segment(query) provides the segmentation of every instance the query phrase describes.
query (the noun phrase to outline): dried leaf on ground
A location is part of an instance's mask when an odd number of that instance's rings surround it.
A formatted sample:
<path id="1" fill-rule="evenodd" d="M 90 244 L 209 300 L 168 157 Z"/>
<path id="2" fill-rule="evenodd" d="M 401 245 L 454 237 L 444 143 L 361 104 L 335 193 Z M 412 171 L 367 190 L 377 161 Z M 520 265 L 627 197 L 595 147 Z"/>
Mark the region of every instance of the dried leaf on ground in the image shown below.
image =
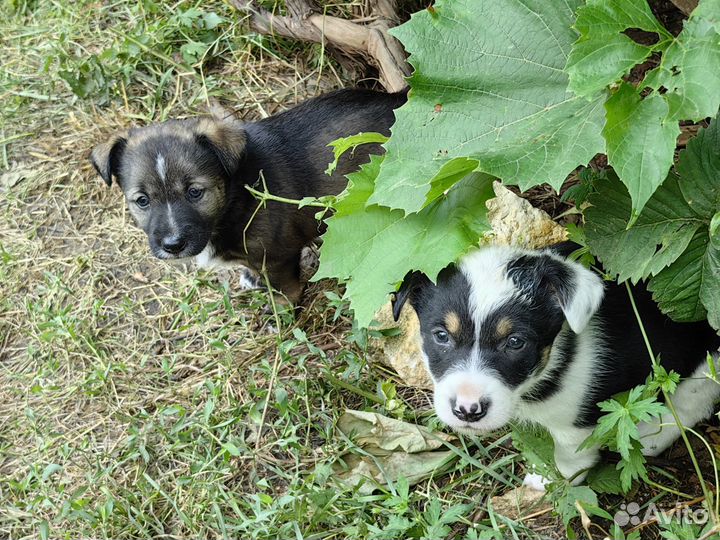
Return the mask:
<path id="1" fill-rule="evenodd" d="M 360 493 L 370 493 L 376 488 L 376 484 L 384 485 L 403 477 L 412 485 L 428 477 L 455 457 L 451 450 L 440 450 L 445 442 L 452 440 L 454 436 L 440 432 L 434 432 L 425 427 L 390 418 L 377 413 L 348 410 L 338 419 L 337 428 L 360 448 L 358 452 L 348 451 L 332 467 L 340 480 L 349 486 L 359 486 Z"/>
<path id="2" fill-rule="evenodd" d="M 491 499 L 493 510 L 497 513 L 511 519 L 516 520 L 531 513 L 551 508 L 553 506 L 549 502 L 543 503 L 545 493 L 531 488 L 527 486 L 523 485 L 516 488 L 512 489 L 501 495 L 496 496 Z"/>

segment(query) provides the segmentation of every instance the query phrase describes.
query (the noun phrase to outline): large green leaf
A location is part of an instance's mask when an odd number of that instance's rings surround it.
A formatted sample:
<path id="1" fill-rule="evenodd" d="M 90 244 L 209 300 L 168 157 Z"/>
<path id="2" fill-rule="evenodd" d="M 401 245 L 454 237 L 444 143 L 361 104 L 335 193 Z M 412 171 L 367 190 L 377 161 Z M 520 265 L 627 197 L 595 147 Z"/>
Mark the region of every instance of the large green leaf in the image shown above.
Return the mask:
<path id="1" fill-rule="evenodd" d="M 647 76 L 645 84 L 656 89 L 665 88 L 664 98 L 668 100 L 670 108 L 670 118 L 676 120 L 699 120 L 715 114 L 720 104 L 720 2 L 716 0 L 702 0 L 697 8 L 693 11 L 682 32 L 663 54 L 660 65 Z"/>
<path id="2" fill-rule="evenodd" d="M 600 133 L 604 124 L 603 95 L 589 101 L 567 92 L 568 78 L 563 69 L 577 35 L 571 27 L 578 0 L 439 0 L 431 9 L 415 14 L 410 21 L 393 31 L 410 53 L 410 61 L 416 70 L 409 80 L 412 89 L 408 103 L 396 111 L 396 121 L 370 203 L 416 212 L 472 170 L 480 170 L 502 178 L 505 183 L 518 183 L 523 189 L 545 182 L 557 188 L 577 165 L 586 163 L 605 147 Z"/>
<path id="3" fill-rule="evenodd" d="M 477 244 L 482 234 L 489 229 L 485 202 L 493 196 L 492 178 L 481 173 L 472 173 L 420 212 L 405 216 L 402 211 L 371 205 L 360 211 L 371 191 L 383 158 L 375 157 L 358 172 L 350 175 L 350 186 L 337 205 L 335 215 L 329 219 L 320 258 L 320 267 L 315 278 L 333 277 L 348 281 L 345 295 L 349 300 L 360 326 L 368 326 L 375 312 L 380 308 L 409 270 L 421 270 L 432 279 L 449 263 Z"/>
<path id="4" fill-rule="evenodd" d="M 619 281 L 629 279 L 633 281 L 650 277 L 649 288 L 663 311 L 677 321 L 695 321 L 706 317 L 715 328 L 720 329 L 720 247 L 716 239 L 717 231 L 714 227 L 720 207 L 720 124 L 715 119 L 709 128 L 700 131 L 681 154 L 676 169 L 648 201 L 641 215 L 631 228 L 625 227 L 631 211 L 631 198 L 622 184 L 614 175 L 596 185 L 598 192 L 589 198 L 591 205 L 586 211 L 586 238 L 591 249 L 602 261 L 609 272 L 618 276 Z"/>
<path id="5" fill-rule="evenodd" d="M 586 6 L 578 8 L 575 27 L 581 36 L 573 46 L 566 68 L 570 81 L 570 89 L 578 95 L 588 96 L 595 93 L 618 80 L 634 66 L 644 61 L 652 52 L 654 48 L 640 45 L 622 32 L 630 28 L 636 28 L 658 33 L 665 38 L 671 37 L 652 14 L 646 0 L 589 0 Z"/>
<path id="6" fill-rule="evenodd" d="M 629 279 L 633 282 L 658 272 L 678 258 L 690 242 L 696 231 L 703 226 L 702 220 L 691 210 L 683 199 L 676 175 L 671 175 L 648 202 L 642 214 L 633 226 L 627 230 L 627 225 L 631 212 L 631 200 L 626 187 L 611 173 L 606 180 L 597 183 L 598 192 L 589 197 L 590 206 L 585 212 L 586 222 L 586 238 L 591 249 L 603 262 L 607 270 L 618 277 L 621 282 Z"/>
<path id="7" fill-rule="evenodd" d="M 694 213 L 706 220 L 711 220 L 720 208 L 720 121 L 716 118 L 711 124 L 709 128 L 700 130 L 697 136 L 691 140 L 680 156 L 675 169 L 684 181 L 679 185 L 684 198 Z"/>
<path id="8" fill-rule="evenodd" d="M 663 181 L 672 162 L 676 138 L 679 133 L 678 120 L 697 120 L 714 114 L 720 105 L 720 2 L 716 0 L 701 0 L 678 37 L 674 38 L 654 17 L 646 0 L 588 0 L 587 6 L 579 7 L 575 27 L 581 36 L 574 44 L 566 67 L 570 80 L 570 89 L 578 94 L 592 98 L 605 93 L 607 87 L 619 82 L 620 87 L 608 100 L 605 107 L 607 122 L 603 131 L 609 161 L 630 193 L 633 203 L 629 223 L 633 222 L 649 198 Z M 660 64 L 635 89 L 620 79 L 634 66 L 645 60 L 654 51 L 662 54 Z M 624 32 L 629 29 L 640 29 L 658 34 L 659 40 L 653 45 L 643 46 L 632 41 Z M 655 89 L 642 99 L 640 92 L 648 87 Z"/>
<path id="9" fill-rule="evenodd" d="M 720 320 L 717 316 L 720 312 L 720 263 L 720 251 L 708 244 L 707 230 L 699 229 L 687 247 L 677 260 L 650 280 L 649 287 L 663 312 L 675 320 L 684 321 L 702 320 L 707 315 L 714 327 L 720 329 Z"/>
<path id="10" fill-rule="evenodd" d="M 703 281 L 700 291 L 700 298 L 708 313 L 708 321 L 714 328 L 720 331 L 720 247 L 715 243 L 711 243 L 703 260 Z"/>
<path id="11" fill-rule="evenodd" d="M 622 83 L 619 89 L 605 104 L 607 121 L 603 134 L 607 142 L 607 153 L 609 162 L 628 189 L 632 199 L 632 214 L 631 221 L 634 221 L 648 200 L 665 178 L 672 164 L 677 136 L 681 133 L 677 121 L 666 121 L 669 106 L 658 93 L 641 100 L 639 93 L 630 84 Z"/>
<path id="12" fill-rule="evenodd" d="M 696 292 L 702 305 L 707 309 L 708 319 L 715 329 L 720 329 L 720 237 L 717 226 L 720 213 L 720 123 L 716 118 L 708 129 L 701 130 L 696 138 L 691 141 L 681 155 L 676 168 L 681 178 L 680 189 L 688 207 L 709 226 L 707 232 L 700 231 L 684 255 L 670 267 L 651 280 L 650 285 L 663 310 L 669 313 L 677 313 L 678 320 L 692 320 L 693 300 L 688 300 L 683 310 L 682 298 L 692 291 Z M 699 313 L 701 308 L 696 308 L 695 313 Z M 681 300 L 673 301 L 676 297 Z"/>

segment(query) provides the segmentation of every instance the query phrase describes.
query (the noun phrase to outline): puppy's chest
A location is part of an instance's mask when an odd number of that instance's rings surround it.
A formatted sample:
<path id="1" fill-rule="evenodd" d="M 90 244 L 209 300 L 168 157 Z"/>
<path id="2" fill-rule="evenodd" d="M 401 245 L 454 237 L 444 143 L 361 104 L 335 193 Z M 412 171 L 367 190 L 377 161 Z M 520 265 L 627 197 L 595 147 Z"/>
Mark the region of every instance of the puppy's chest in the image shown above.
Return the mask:
<path id="1" fill-rule="evenodd" d="M 195 258 L 195 262 L 198 267 L 204 269 L 211 269 L 215 270 L 220 269 L 234 269 L 243 266 L 247 266 L 247 261 L 238 257 L 229 257 L 223 253 L 219 253 L 217 249 L 210 242 Z"/>
<path id="2" fill-rule="evenodd" d="M 523 422 L 529 422 L 541 425 L 549 429 L 556 427 L 566 427 L 573 426 L 579 418 L 583 406 L 581 393 L 581 389 L 577 389 L 579 392 L 561 392 L 546 400 L 531 403 L 523 401 L 519 404 L 515 414 L 516 418 Z"/>
<path id="3" fill-rule="evenodd" d="M 598 375 L 599 345 L 592 335 L 594 330 L 579 335 L 574 339 L 569 339 L 569 331 L 566 329 L 556 338 L 548 364 L 538 377 L 534 377 L 519 388 L 520 393 L 523 397 L 519 400 L 516 416 L 519 420 L 537 423 L 550 429 L 574 426 L 580 421 L 587 410 L 595 407 L 595 391 L 594 378 Z M 533 395 L 533 390 L 545 390 L 538 400 L 527 397 Z"/>

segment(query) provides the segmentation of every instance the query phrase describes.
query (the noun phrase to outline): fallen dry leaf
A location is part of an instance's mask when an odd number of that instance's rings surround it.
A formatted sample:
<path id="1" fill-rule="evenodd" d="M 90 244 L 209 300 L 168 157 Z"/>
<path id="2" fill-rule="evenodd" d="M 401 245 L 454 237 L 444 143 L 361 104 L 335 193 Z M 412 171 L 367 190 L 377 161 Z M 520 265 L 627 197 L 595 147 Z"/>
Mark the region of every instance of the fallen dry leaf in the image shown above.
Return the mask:
<path id="1" fill-rule="evenodd" d="M 435 470 L 443 466 L 456 457 L 455 453 L 449 450 L 440 450 L 445 442 L 455 438 L 451 435 L 440 432 L 434 432 L 424 427 L 387 417 L 377 413 L 348 410 L 338 419 L 337 428 L 361 449 L 361 452 L 348 451 L 332 466 L 339 480 L 352 487 L 360 485 L 359 492 L 367 494 L 375 490 L 378 484 L 383 485 L 403 477 L 412 485 L 432 475 Z"/>
<path id="2" fill-rule="evenodd" d="M 132 275 L 132 276 L 134 280 L 144 284 L 148 284 L 149 282 L 148 278 L 142 273 L 141 272 L 137 272 Z"/>
<path id="3" fill-rule="evenodd" d="M 532 489 L 527 486 L 523 485 L 516 488 L 512 489 L 501 495 L 491 498 L 492 506 L 495 512 L 511 519 L 516 520 L 522 517 L 552 507 L 550 503 L 543 504 L 544 492 Z"/>
<path id="4" fill-rule="evenodd" d="M 30 169 L 21 166 L 17 166 L 9 169 L 0 175 L 0 188 L 7 190 L 13 187 L 28 176 L 31 172 Z"/>

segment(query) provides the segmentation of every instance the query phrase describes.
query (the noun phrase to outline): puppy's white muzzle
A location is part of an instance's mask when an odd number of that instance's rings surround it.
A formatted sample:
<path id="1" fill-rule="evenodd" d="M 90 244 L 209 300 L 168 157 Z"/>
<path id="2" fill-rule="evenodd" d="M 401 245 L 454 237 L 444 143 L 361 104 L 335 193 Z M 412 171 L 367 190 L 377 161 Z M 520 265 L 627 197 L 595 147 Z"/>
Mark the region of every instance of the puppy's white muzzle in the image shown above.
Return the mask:
<path id="1" fill-rule="evenodd" d="M 515 399 L 512 390 L 503 383 L 494 373 L 475 370 L 463 370 L 450 373 L 435 383 L 434 398 L 434 404 L 437 415 L 445 423 L 457 431 L 488 431 L 500 428 L 509 422 L 513 415 Z"/>

